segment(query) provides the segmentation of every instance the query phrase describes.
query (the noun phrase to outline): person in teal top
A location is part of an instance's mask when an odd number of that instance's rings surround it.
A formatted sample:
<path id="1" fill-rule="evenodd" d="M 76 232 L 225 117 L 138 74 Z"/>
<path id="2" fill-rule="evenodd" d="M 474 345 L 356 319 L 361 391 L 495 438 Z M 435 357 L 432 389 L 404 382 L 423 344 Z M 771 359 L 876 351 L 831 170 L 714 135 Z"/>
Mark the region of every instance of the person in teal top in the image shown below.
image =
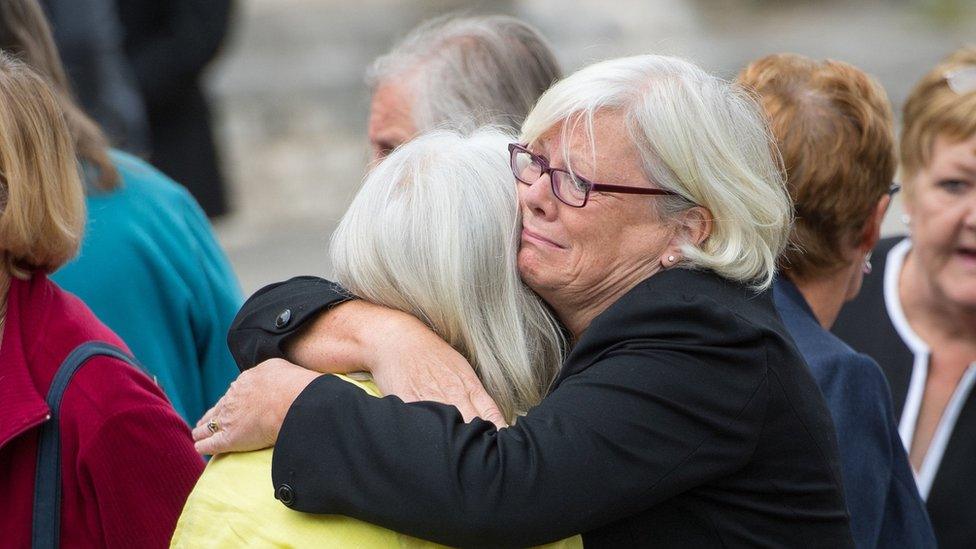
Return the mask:
<path id="1" fill-rule="evenodd" d="M 121 336 L 142 364 L 154 375 L 177 411 L 191 426 L 219 399 L 238 372 L 225 342 L 228 327 L 243 300 L 236 278 L 200 207 L 184 188 L 142 160 L 110 148 L 102 131 L 75 103 L 45 16 L 36 0 L 0 1 L 0 49 L 21 59 L 46 78 L 54 88 L 85 173 L 88 219 L 79 257 L 50 276 L 57 284 L 80 297 L 106 325 Z"/>
<path id="2" fill-rule="evenodd" d="M 226 332 L 243 299 L 230 264 L 216 241 L 206 216 L 187 191 L 149 164 L 122 151 L 112 150 L 109 156 L 121 179 L 120 187 L 106 193 L 88 186 L 88 224 L 78 257 L 51 276 L 54 281 L 83 300 L 103 322 L 121 336 L 144 366 L 154 375 L 180 415 L 192 426 L 220 397 L 239 372 L 226 346 Z"/>

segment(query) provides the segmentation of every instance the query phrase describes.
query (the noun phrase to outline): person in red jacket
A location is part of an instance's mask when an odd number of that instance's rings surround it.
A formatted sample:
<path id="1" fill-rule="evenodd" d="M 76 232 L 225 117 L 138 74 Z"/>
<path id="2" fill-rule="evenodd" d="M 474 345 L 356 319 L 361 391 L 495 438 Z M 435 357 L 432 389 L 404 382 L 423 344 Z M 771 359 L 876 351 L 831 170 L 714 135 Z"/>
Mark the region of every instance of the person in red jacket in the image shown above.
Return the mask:
<path id="1" fill-rule="evenodd" d="M 4 547 L 31 547 L 39 433 L 55 420 L 60 430 L 60 519 L 57 539 L 63 547 L 167 547 L 183 503 L 204 466 L 194 450 L 189 431 L 153 380 L 123 360 L 102 356 L 89 359 L 71 379 L 55 412 L 44 399 L 60 366 L 75 348 L 92 341 L 108 343 L 128 352 L 122 340 L 101 323 L 81 301 L 49 281 L 46 275 L 68 261 L 76 253 L 84 224 L 84 200 L 74 148 L 54 94 L 36 73 L 20 62 L 0 53 L 0 302 L 0 530 Z"/>

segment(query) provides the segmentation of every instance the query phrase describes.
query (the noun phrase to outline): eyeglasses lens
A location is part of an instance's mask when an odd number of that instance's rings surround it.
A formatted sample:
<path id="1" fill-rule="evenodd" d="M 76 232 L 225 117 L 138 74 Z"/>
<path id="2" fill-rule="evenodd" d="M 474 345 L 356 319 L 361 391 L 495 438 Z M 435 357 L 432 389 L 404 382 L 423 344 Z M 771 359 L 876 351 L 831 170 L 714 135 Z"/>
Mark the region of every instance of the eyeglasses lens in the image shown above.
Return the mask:
<path id="1" fill-rule="evenodd" d="M 552 174 L 555 178 L 553 183 L 557 194 L 560 199 L 567 204 L 573 206 L 582 206 L 585 202 L 590 189 L 590 185 L 582 180 L 563 171 L 556 171 Z"/>
<path id="2" fill-rule="evenodd" d="M 543 171 L 541 165 L 533 159 L 532 155 L 523 151 L 516 151 L 512 157 L 512 167 L 515 177 L 521 182 L 528 184 L 532 184 L 541 177 Z"/>

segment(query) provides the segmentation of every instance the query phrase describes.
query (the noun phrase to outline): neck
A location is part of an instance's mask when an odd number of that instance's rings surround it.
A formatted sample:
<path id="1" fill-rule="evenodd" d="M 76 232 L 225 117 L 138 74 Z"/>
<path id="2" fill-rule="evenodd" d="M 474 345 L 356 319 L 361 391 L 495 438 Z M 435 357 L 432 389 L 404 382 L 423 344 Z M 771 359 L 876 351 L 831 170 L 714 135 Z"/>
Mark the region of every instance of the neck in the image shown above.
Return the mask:
<path id="1" fill-rule="evenodd" d="M 557 292 L 552 292 L 547 295 L 540 292 L 540 296 L 551 305 L 558 318 L 573 336 L 575 343 L 593 320 L 638 284 L 660 270 L 660 268 L 641 266 L 630 270 L 621 268 L 613 271 L 613 276 L 579 291 L 570 286 L 563 287 Z"/>
<path id="2" fill-rule="evenodd" d="M 800 279 L 788 273 L 788 277 L 797 287 L 812 310 L 817 321 L 824 329 L 829 330 L 838 317 L 839 313 L 847 299 L 850 289 L 851 277 L 848 268 L 843 268 L 835 273 L 817 278 L 809 279 Z"/>
<path id="3" fill-rule="evenodd" d="M 944 297 L 931 283 L 918 263 L 915 254 L 909 251 L 899 277 L 898 290 L 903 309 L 909 323 L 922 339 L 928 342 L 932 341 L 931 335 L 937 335 L 939 340 L 976 341 L 976 309 L 961 306 Z"/>

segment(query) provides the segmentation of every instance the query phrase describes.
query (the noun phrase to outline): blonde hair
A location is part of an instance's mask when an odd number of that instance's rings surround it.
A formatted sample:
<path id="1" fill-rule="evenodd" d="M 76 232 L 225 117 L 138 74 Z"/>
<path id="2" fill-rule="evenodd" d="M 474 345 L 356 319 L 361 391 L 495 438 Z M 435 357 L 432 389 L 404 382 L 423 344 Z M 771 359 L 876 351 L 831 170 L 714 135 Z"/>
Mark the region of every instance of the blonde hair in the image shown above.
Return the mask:
<path id="1" fill-rule="evenodd" d="M 786 166 L 788 188 L 795 205 L 796 218 L 789 246 L 779 258 L 779 267 L 801 278 L 814 278 L 831 272 L 849 263 L 847 250 L 858 236 L 883 195 L 888 191 L 896 170 L 895 142 L 891 107 L 884 89 L 870 76 L 852 65 L 834 60 L 817 61 L 796 54 L 777 54 L 756 60 L 743 69 L 738 78 L 739 83 L 756 91 L 768 116 Z"/>
<path id="2" fill-rule="evenodd" d="M 906 193 L 910 195 L 914 191 L 912 181 L 919 170 L 929 164 L 934 143 L 937 137 L 944 136 L 957 141 L 963 141 L 976 134 L 976 88 L 959 94 L 948 86 L 947 77 L 949 73 L 962 69 L 976 70 L 976 45 L 969 45 L 953 52 L 922 77 L 910 94 L 903 108 L 903 122 L 900 147 L 902 176 Z"/>
<path id="3" fill-rule="evenodd" d="M 25 64 L 0 52 L 0 247 L 7 272 L 24 279 L 34 270 L 53 271 L 71 259 L 77 251 L 85 223 L 85 203 L 73 145 L 55 94 L 41 78 Z"/>
<path id="4" fill-rule="evenodd" d="M 443 126 L 471 130 L 483 125 L 495 125 L 516 130 L 538 98 L 550 85 L 561 77 L 561 69 L 547 41 L 536 28 L 511 16 L 493 15 L 472 17 L 441 16 L 425 22 L 413 30 L 388 53 L 374 61 L 367 74 L 367 82 L 372 87 L 399 79 L 407 84 L 413 98 L 411 112 L 415 126 L 422 132 Z"/>
<path id="5" fill-rule="evenodd" d="M 494 129 L 481 129 L 466 137 L 444 130 L 424 134 L 397 149 L 372 170 L 331 238 L 331 257 L 338 281 L 356 296 L 406 312 L 424 321 L 472 364 L 485 387 L 509 422 L 541 401 L 558 372 L 565 344 L 557 323 L 543 302 L 520 281 L 516 263 L 520 222 L 515 183 L 508 164 L 506 146 L 513 137 Z"/>
<path id="6" fill-rule="evenodd" d="M 79 156 L 97 169 L 97 176 L 92 181 L 94 187 L 102 191 L 111 191 L 119 186 L 121 179 L 108 154 L 109 144 L 101 128 L 81 110 L 75 101 L 47 20 L 37 0 L 1 0 L 0 5 L 0 49 L 19 58 L 45 78 L 52 87 L 66 120 L 68 128 Z"/>
<path id="7" fill-rule="evenodd" d="M 661 188 L 676 192 L 679 196 L 655 200 L 655 206 L 665 221 L 697 205 L 707 208 L 713 218 L 712 234 L 699 245 L 687 242 L 682 249 L 688 267 L 709 269 L 726 278 L 749 284 L 760 290 L 769 286 L 775 273 L 776 259 L 786 245 L 792 220 L 792 210 L 774 140 L 756 101 L 745 90 L 711 75 L 686 60 L 656 55 L 643 55 L 605 61 L 588 66 L 554 85 L 541 97 L 522 127 L 522 141 L 531 143 L 562 123 L 564 154 L 569 165 L 570 133 L 583 123 L 593 155 L 598 144 L 593 142 L 593 118 L 602 111 L 623 112 L 632 142 L 641 155 L 645 177 Z"/>

